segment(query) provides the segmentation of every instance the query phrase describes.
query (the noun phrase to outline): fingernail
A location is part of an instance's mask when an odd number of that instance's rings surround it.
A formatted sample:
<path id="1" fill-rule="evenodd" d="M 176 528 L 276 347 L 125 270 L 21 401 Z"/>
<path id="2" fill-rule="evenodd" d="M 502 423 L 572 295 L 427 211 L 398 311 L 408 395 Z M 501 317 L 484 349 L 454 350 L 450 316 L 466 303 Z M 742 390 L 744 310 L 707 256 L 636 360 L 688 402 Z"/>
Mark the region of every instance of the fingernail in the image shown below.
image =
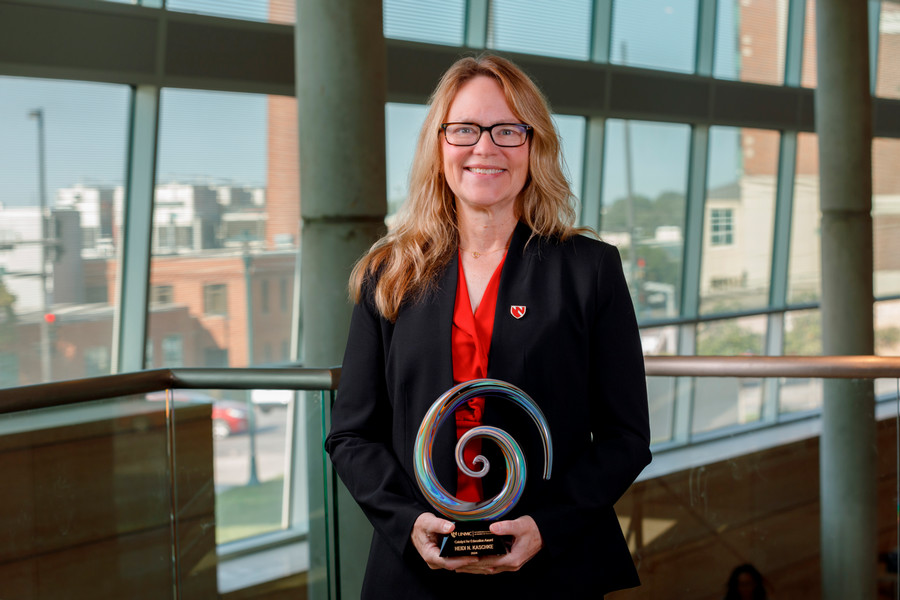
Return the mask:
<path id="1" fill-rule="evenodd" d="M 442 527 L 442 530 L 445 534 L 446 533 L 450 532 L 451 526 L 451 524 L 449 523 L 444 523 Z"/>

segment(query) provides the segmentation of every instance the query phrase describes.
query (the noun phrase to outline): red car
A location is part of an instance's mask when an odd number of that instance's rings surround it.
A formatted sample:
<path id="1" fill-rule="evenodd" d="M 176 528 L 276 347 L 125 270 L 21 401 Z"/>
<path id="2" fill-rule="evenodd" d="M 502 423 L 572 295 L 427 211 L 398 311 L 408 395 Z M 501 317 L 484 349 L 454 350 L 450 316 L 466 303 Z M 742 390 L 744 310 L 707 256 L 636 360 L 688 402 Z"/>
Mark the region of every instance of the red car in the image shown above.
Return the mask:
<path id="1" fill-rule="evenodd" d="M 219 400 L 200 391 L 192 390 L 171 390 L 175 402 L 203 402 L 212 404 L 212 431 L 214 439 L 222 439 L 234 434 L 245 432 L 248 428 L 248 412 L 246 404 L 230 400 Z M 146 394 L 146 399 L 153 401 L 166 401 L 166 390 Z"/>

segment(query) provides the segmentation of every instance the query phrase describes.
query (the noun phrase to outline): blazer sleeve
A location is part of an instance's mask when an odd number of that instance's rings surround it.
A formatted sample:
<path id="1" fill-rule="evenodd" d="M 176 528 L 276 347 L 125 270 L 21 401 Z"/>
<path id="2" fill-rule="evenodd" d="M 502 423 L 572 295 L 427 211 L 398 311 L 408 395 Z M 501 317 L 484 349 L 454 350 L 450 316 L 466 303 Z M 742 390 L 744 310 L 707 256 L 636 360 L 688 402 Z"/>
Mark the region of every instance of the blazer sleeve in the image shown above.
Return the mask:
<path id="1" fill-rule="evenodd" d="M 554 486 L 557 496 L 553 502 L 536 510 L 533 515 L 545 540 L 545 548 L 552 553 L 566 547 L 571 539 L 580 535 L 579 525 L 587 515 L 606 509 L 610 510 L 651 459 L 648 407 L 643 356 L 636 318 L 617 249 L 606 245 L 596 274 L 595 291 L 597 300 L 590 333 L 591 362 L 588 382 L 592 441 L 562 475 L 561 485 Z"/>
<path id="2" fill-rule="evenodd" d="M 411 547 L 410 536 L 416 517 L 431 509 L 417 498 L 414 484 L 404 470 L 392 448 L 393 425 L 392 410 L 385 377 L 385 323 L 370 300 L 365 297 L 354 307 L 338 390 L 332 412 L 332 428 L 324 443 L 339 476 L 379 534 L 401 555 Z"/>

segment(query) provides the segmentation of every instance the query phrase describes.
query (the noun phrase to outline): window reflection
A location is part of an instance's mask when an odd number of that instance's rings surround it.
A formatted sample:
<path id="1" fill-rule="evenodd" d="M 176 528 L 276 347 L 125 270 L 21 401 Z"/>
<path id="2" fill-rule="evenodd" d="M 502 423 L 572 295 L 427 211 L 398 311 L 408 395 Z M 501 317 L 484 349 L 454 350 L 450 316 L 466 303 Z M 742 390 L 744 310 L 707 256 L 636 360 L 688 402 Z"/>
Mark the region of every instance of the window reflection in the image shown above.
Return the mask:
<path id="1" fill-rule="evenodd" d="M 744 309 L 765 307 L 768 303 L 778 157 L 778 133 L 771 131 L 717 127 L 711 127 L 709 142 L 709 161 L 701 272 L 700 313 L 732 312 Z"/>
<path id="2" fill-rule="evenodd" d="M 0 248 L 0 388 L 110 373 L 116 264 L 115 255 L 119 244 L 128 121 L 129 87 L 116 85 L 0 77 Z"/>
<path id="3" fill-rule="evenodd" d="M 609 120 L 606 129 L 603 176 L 601 237 L 619 248 L 639 319 L 663 318 L 677 316 L 679 311 L 682 265 L 688 154 L 690 130 L 688 125 Z"/>

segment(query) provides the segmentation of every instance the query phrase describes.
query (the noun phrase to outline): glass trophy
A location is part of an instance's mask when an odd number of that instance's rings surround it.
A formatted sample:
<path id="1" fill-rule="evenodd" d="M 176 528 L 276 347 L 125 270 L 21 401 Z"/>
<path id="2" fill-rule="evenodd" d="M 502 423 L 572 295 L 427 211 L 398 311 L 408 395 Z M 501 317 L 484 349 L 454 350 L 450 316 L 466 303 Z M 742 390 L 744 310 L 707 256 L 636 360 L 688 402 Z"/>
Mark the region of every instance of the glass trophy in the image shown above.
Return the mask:
<path id="1" fill-rule="evenodd" d="M 480 470 L 472 470 L 465 464 L 464 449 L 467 443 L 476 438 L 491 440 L 499 446 L 506 464 L 506 477 L 502 489 L 494 497 L 478 502 L 463 501 L 450 494 L 438 481 L 433 468 L 432 449 L 437 430 L 463 404 L 476 397 L 508 399 L 526 411 L 539 430 L 543 444 L 544 460 L 543 479 L 549 479 L 552 465 L 552 444 L 548 424 L 540 408 L 525 392 L 509 383 L 492 379 L 476 379 L 453 386 L 435 401 L 424 417 L 415 440 L 414 463 L 417 482 L 426 499 L 436 511 L 455 523 L 454 531 L 442 538 L 439 543 L 442 557 L 495 555 L 508 553 L 509 536 L 497 536 L 489 531 L 490 523 L 505 515 L 518 503 L 524 490 L 527 474 L 525 457 L 519 445 L 508 433 L 496 427 L 485 425 L 472 428 L 458 439 L 455 455 L 458 468 L 469 477 L 483 477 L 489 472 L 490 464 L 484 456 L 480 455 L 474 459 Z"/>

